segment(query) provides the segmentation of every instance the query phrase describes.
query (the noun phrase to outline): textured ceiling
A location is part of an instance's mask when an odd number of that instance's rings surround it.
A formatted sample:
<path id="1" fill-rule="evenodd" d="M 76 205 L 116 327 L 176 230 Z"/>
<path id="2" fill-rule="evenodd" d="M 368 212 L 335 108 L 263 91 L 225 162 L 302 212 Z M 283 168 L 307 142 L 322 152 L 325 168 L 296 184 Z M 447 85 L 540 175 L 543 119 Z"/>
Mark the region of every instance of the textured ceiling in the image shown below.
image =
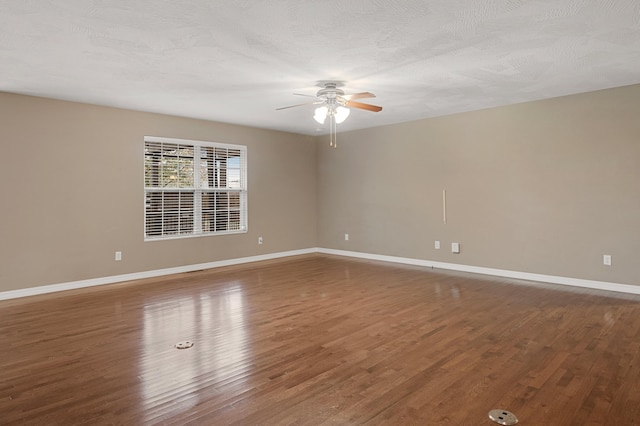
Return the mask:
<path id="1" fill-rule="evenodd" d="M 356 109 L 338 131 L 352 130 L 532 100 L 640 83 L 640 0 L 326 0 L 322 1 L 294 0 L 0 0 L 0 91 L 5 91 L 198 118 L 313 135 L 328 132 L 312 120 L 313 106 L 275 111 L 279 108 L 307 100 L 291 93 L 316 94 L 318 80 L 343 80 L 345 93 L 372 91 L 378 98 L 362 100 L 385 107 L 379 114 Z"/>

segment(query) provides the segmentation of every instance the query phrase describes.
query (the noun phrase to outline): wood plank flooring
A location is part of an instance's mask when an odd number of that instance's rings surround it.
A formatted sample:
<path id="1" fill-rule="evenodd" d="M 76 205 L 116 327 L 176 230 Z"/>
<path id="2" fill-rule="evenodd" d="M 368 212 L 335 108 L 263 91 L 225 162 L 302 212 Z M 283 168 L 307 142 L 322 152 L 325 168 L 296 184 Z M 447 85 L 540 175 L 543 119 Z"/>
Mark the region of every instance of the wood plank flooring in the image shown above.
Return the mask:
<path id="1" fill-rule="evenodd" d="M 486 414 L 495 407 L 513 411 L 523 425 L 640 425 L 640 297 L 567 288 L 459 273 L 311 254 L 282 260 L 217 269 L 82 290 L 0 302 L 0 424 L 87 425 L 117 424 L 216 425 L 439 425 L 492 425 Z M 173 344 L 187 340 L 195 342 L 191 349 L 177 350 Z"/>

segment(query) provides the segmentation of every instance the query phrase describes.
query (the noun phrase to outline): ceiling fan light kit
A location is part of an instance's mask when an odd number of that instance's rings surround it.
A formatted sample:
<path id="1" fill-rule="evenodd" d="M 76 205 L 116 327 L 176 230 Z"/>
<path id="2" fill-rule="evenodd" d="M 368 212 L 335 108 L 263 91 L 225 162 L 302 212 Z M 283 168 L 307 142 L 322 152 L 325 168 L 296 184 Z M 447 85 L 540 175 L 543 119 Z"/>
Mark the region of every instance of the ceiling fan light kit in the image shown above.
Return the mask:
<path id="1" fill-rule="evenodd" d="M 315 113 L 313 118 L 320 124 L 324 124 L 326 117 L 331 116 L 335 117 L 335 122 L 338 124 L 342 123 L 348 117 L 350 113 L 350 109 L 342 106 L 332 107 L 323 106 L 315 109 Z"/>
<path id="2" fill-rule="evenodd" d="M 333 81 L 321 81 L 323 88 L 318 91 L 315 96 L 315 101 L 301 104 L 278 108 L 278 110 L 313 104 L 322 105 L 315 109 L 313 118 L 322 125 L 329 116 L 330 134 L 330 147 L 337 147 L 336 140 L 337 124 L 344 122 L 350 113 L 350 108 L 355 108 L 375 112 L 381 111 L 383 107 L 357 102 L 353 99 L 371 98 L 376 96 L 372 93 L 368 92 L 364 92 L 352 94 L 345 94 L 343 90 L 337 87 L 342 83 Z M 301 94 L 295 94 L 293 95 L 312 97 L 311 95 Z"/>

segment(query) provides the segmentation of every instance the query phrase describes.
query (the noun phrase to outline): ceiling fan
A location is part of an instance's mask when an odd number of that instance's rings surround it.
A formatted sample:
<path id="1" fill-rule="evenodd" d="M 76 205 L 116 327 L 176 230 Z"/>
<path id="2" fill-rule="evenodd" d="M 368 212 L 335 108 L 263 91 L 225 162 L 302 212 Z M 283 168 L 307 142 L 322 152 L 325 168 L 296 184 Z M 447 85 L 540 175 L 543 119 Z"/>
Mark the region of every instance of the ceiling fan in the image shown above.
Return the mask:
<path id="1" fill-rule="evenodd" d="M 294 93 L 294 95 L 314 98 L 314 101 L 278 108 L 280 110 L 307 105 L 321 105 L 315 109 L 314 119 L 322 125 L 328 116 L 330 120 L 330 146 L 336 147 L 336 124 L 342 123 L 346 119 L 350 113 L 350 108 L 355 108 L 375 112 L 381 111 L 382 107 L 374 105 L 357 102 L 354 99 L 372 98 L 376 96 L 372 93 L 368 92 L 364 92 L 352 94 L 347 94 L 341 89 L 342 83 L 334 81 L 322 81 L 318 83 L 322 88 L 317 92 L 315 96 L 306 94 Z"/>

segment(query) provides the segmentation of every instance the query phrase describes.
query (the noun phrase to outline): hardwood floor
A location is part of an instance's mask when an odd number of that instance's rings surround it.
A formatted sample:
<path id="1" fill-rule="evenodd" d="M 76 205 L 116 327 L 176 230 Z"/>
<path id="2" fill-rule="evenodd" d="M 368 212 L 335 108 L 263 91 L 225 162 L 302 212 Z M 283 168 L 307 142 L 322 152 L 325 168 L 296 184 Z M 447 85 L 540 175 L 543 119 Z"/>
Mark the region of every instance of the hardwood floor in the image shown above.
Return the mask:
<path id="1" fill-rule="evenodd" d="M 342 425 L 347 424 L 492 425 L 486 414 L 495 407 L 513 411 L 523 425 L 640 425 L 640 297 L 567 288 L 458 273 L 320 255 L 308 256 L 218 269 L 83 290 L 0 302 L 0 424 L 71 424 Z M 195 342 L 191 349 L 177 350 L 173 344 L 187 340 Z"/>

